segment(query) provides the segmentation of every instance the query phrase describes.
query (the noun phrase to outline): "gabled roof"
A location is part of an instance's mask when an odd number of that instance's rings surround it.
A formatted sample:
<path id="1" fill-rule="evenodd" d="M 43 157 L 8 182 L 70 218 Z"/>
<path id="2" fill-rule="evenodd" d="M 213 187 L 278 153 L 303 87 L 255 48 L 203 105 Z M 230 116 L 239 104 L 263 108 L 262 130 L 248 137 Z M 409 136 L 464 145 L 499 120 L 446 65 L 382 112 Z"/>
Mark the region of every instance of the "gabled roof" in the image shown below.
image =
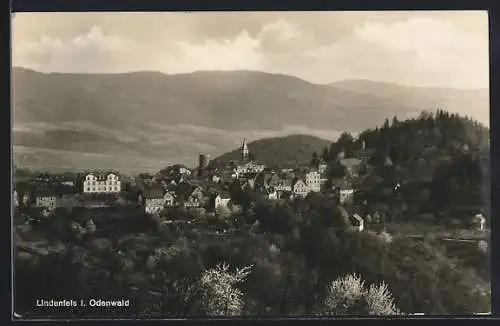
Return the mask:
<path id="1" fill-rule="evenodd" d="M 277 182 L 273 182 L 273 185 L 276 186 L 292 186 L 293 182 L 294 179 L 290 178 L 281 178 L 277 180 L 275 181 Z"/>
<path id="2" fill-rule="evenodd" d="M 166 192 L 164 196 L 165 197 L 169 197 L 176 198 L 176 195 L 170 192 Z"/>
<path id="3" fill-rule="evenodd" d="M 165 193 L 165 192 L 161 187 L 157 186 L 153 187 L 151 187 L 144 190 L 143 195 L 144 198 L 147 199 L 159 199 L 164 197 Z"/>
<path id="4" fill-rule="evenodd" d="M 83 175 L 83 179 L 84 178 L 88 175 L 92 174 L 93 175 L 99 180 L 106 180 L 107 176 L 111 174 L 118 175 L 116 176 L 120 177 L 120 175 L 117 171 L 111 170 L 94 170 L 90 171 L 86 171 Z"/>
<path id="5" fill-rule="evenodd" d="M 359 215 L 356 213 L 352 215 L 351 215 L 353 220 L 359 223 L 364 223 L 364 219 Z"/>
<path id="6" fill-rule="evenodd" d="M 296 184 L 300 182 L 304 184 L 305 185 L 306 185 L 305 181 L 301 178 L 297 177 L 293 179 L 292 184 L 295 187 Z"/>
<path id="7" fill-rule="evenodd" d="M 55 197 L 56 195 L 56 193 L 54 189 L 37 189 L 36 191 L 35 189 L 34 195 L 37 197 Z"/>
<path id="8" fill-rule="evenodd" d="M 221 197 L 223 199 L 230 199 L 231 197 L 229 192 L 225 191 L 221 191 L 216 194 Z"/>

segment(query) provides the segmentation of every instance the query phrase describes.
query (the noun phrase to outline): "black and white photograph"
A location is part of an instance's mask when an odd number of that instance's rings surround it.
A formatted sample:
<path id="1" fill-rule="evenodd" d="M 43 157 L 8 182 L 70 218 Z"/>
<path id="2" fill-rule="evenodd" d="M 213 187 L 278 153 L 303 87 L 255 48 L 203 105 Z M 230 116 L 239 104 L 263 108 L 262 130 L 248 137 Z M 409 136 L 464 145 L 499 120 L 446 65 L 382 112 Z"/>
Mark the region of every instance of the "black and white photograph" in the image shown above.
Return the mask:
<path id="1" fill-rule="evenodd" d="M 228 12 L 21 12 L 12 17 L 12 192 L 13 316 L 18 319 L 89 319 L 284 318 L 491 314 L 490 231 L 490 122 L 488 13 L 484 11 L 376 11 Z"/>

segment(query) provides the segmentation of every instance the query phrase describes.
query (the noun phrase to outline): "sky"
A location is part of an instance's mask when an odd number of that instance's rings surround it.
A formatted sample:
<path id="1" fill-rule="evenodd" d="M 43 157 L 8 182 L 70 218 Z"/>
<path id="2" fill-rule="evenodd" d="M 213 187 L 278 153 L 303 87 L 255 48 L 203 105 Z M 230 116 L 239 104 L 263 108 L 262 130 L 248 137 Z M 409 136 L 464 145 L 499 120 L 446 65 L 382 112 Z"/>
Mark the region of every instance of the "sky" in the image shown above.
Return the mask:
<path id="1" fill-rule="evenodd" d="M 123 13 L 17 13 L 12 20 L 12 64 L 45 72 L 112 73 L 135 71 L 158 71 L 169 74 L 186 73 L 201 70 L 255 70 L 296 76 L 313 83 L 324 84 L 346 79 L 366 79 L 410 86 L 467 88 L 489 88 L 488 19 L 486 11 L 449 11 L 401 12 L 275 12 Z"/>

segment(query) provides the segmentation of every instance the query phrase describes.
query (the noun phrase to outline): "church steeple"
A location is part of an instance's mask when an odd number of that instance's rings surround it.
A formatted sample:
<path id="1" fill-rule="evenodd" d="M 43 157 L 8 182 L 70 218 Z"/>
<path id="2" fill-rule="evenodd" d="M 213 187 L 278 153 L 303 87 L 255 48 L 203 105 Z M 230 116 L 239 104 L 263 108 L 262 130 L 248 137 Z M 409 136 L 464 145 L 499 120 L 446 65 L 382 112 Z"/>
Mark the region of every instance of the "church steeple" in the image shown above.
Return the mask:
<path id="1" fill-rule="evenodd" d="M 245 140 L 244 138 L 241 150 L 242 152 L 242 157 L 243 161 L 244 161 L 248 160 L 249 154 L 249 150 L 246 142 L 246 138 Z"/>

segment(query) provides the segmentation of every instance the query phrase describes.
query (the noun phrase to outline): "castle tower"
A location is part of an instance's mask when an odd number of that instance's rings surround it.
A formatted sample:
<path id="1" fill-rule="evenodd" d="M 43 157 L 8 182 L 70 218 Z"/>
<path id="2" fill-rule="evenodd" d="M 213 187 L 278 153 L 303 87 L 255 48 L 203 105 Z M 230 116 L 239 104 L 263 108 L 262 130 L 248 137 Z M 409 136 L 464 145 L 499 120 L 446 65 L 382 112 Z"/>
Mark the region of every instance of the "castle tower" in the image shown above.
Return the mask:
<path id="1" fill-rule="evenodd" d="M 209 160 L 209 156 L 201 153 L 200 155 L 199 153 L 199 169 L 202 170 L 207 168 L 208 166 Z"/>
<path id="2" fill-rule="evenodd" d="M 249 150 L 246 142 L 246 138 L 245 140 L 244 138 L 242 148 L 241 147 L 242 154 L 242 159 L 243 161 L 247 161 L 249 157 Z"/>

